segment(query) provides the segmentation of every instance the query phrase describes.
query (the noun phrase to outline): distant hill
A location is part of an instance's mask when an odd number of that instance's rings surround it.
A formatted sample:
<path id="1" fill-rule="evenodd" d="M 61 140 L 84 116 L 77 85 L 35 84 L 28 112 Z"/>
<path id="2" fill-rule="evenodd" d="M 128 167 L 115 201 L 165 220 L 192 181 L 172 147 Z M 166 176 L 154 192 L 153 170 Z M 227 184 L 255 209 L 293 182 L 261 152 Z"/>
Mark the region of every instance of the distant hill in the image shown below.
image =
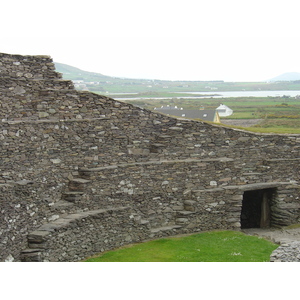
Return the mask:
<path id="1" fill-rule="evenodd" d="M 99 73 L 90 72 L 81 70 L 81 69 L 68 65 L 60 63 L 54 62 L 56 69 L 56 71 L 63 74 L 66 79 L 73 80 L 95 81 L 107 80 L 113 78 Z"/>
<path id="2" fill-rule="evenodd" d="M 287 72 L 289 73 L 285 73 L 271 79 L 268 81 L 293 81 L 300 80 L 300 73 L 296 72 Z"/>
<path id="3" fill-rule="evenodd" d="M 56 62 L 54 62 L 55 66 L 57 72 L 62 73 L 65 80 L 72 80 L 75 84 L 75 88 L 79 90 L 87 90 L 93 92 L 97 92 L 101 94 L 105 93 L 136 92 L 152 90 L 152 80 L 140 79 L 134 79 L 115 77 L 104 75 L 100 73 L 91 72 L 82 70 L 78 68 L 68 65 Z"/>
<path id="4" fill-rule="evenodd" d="M 178 92 L 210 92 L 215 94 L 224 91 L 237 91 L 288 90 L 300 90 L 300 77 L 300 73 L 286 73 L 289 74 L 298 74 L 298 76 L 281 78 L 279 76 L 272 79 L 268 82 L 235 82 L 213 81 L 175 81 L 144 79 L 139 79 L 107 76 L 100 73 L 85 71 L 72 66 L 60 63 L 54 62 L 57 72 L 62 73 L 65 80 L 72 80 L 76 89 L 79 90 L 85 90 L 101 94 L 116 94 L 132 93 L 137 94 L 136 97 L 148 97 L 151 95 L 156 98 L 158 93 L 175 93 L 174 98 L 179 96 Z M 292 82 L 296 80 L 299 80 L 299 82 Z M 274 81 L 282 81 L 279 83 Z M 182 95 L 180 96 L 184 97 L 187 95 Z"/>

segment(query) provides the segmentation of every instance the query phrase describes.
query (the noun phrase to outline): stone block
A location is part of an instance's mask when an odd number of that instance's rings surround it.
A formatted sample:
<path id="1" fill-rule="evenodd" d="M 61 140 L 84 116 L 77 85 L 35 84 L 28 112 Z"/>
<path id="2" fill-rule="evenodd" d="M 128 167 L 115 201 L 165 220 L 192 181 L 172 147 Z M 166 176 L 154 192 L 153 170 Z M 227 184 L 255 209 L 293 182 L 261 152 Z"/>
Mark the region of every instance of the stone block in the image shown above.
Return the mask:
<path id="1" fill-rule="evenodd" d="M 31 243 L 39 244 L 44 243 L 47 239 L 50 233 L 49 231 L 32 231 L 28 236 L 28 242 Z"/>

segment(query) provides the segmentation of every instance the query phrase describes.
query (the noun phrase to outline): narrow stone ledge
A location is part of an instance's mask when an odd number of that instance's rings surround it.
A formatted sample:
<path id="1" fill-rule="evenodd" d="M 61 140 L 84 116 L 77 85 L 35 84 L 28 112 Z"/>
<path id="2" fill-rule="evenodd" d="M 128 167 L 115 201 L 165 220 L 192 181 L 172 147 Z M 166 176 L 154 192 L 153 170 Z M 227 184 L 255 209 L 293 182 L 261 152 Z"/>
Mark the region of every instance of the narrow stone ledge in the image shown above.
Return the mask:
<path id="1" fill-rule="evenodd" d="M 91 182 L 90 180 L 79 178 L 75 178 L 69 181 L 72 182 L 80 184 L 85 184 Z"/>
<path id="2" fill-rule="evenodd" d="M 254 172 L 256 173 L 252 172 L 254 173 L 248 172 L 250 173 L 244 173 L 241 175 L 246 176 L 259 176 L 264 174 L 262 173 Z"/>
<path id="3" fill-rule="evenodd" d="M 65 119 L 67 120 L 61 119 L 46 119 L 28 120 L 12 120 L 2 119 L 1 122 L 4 123 L 11 125 L 20 124 L 33 124 L 52 123 L 61 123 L 84 122 L 89 122 L 106 120 L 110 120 L 110 118 L 102 117 L 104 118 L 100 118 L 82 119 Z"/>
<path id="4" fill-rule="evenodd" d="M 214 189 L 210 189 L 194 190 L 190 191 L 194 194 L 210 193 L 211 192 L 219 192 L 224 191 L 224 188 L 212 188 Z"/>
<path id="5" fill-rule="evenodd" d="M 196 194 L 214 192 L 219 192 L 227 190 L 238 190 L 242 191 L 255 190 L 271 188 L 273 188 L 292 184 L 289 182 L 269 182 L 265 183 L 261 183 L 249 184 L 241 185 L 227 186 L 214 188 L 210 189 L 194 190 L 191 192 Z M 299 186 L 298 185 L 294 185 L 295 188 Z"/>
<path id="6" fill-rule="evenodd" d="M 95 210 L 82 212 L 68 215 L 62 219 L 60 220 L 62 220 L 61 224 L 64 224 L 71 221 L 71 220 L 75 220 L 90 217 L 91 215 L 91 217 L 109 212 L 120 211 L 125 210 L 130 208 L 128 207 L 119 207 L 115 208 L 105 209 L 101 209 Z M 57 220 L 52 223 L 57 223 L 55 224 L 59 223 L 59 220 Z"/>
<path id="7" fill-rule="evenodd" d="M 29 184 L 33 184 L 34 182 L 33 181 L 25 180 L 20 180 L 22 181 L 18 181 L 14 183 L 21 186 L 25 186 Z"/>
<path id="8" fill-rule="evenodd" d="M 21 256 L 21 261 L 27 262 L 34 261 L 45 261 L 44 253 L 49 246 L 48 242 L 48 238 L 53 237 L 55 238 L 57 234 L 63 233 L 58 231 L 62 229 L 70 229 L 74 228 L 78 226 L 78 222 L 87 218 L 104 218 L 109 213 L 120 212 L 126 210 L 130 210 L 132 207 L 116 207 L 118 208 L 105 209 L 101 209 L 89 211 L 85 211 L 71 214 L 63 218 L 58 219 L 50 223 L 42 225 L 38 230 L 31 232 L 28 236 L 28 248 L 22 251 Z"/>
<path id="9" fill-rule="evenodd" d="M 124 168 L 136 166 L 153 165 L 171 164 L 190 163 L 212 162 L 232 162 L 235 160 L 234 159 L 223 157 L 224 158 L 208 159 L 210 158 L 204 159 L 194 159 L 174 160 L 154 160 L 142 162 L 127 163 L 123 164 L 114 165 L 106 166 L 95 168 L 85 168 L 79 169 L 79 172 L 97 172 L 107 170 L 109 169 Z"/>
<path id="10" fill-rule="evenodd" d="M 266 162 L 275 162 L 290 161 L 299 161 L 300 159 L 300 158 L 279 158 L 275 159 L 265 159 Z"/>
<path id="11" fill-rule="evenodd" d="M 167 226 L 156 228 L 154 228 L 150 230 L 152 232 L 150 233 L 155 233 L 167 231 L 174 230 L 182 228 L 182 226 L 178 225 L 174 225 L 172 226 Z"/>
<path id="12" fill-rule="evenodd" d="M 189 215 L 194 214 L 197 212 L 191 211 L 178 211 L 177 214 L 179 215 L 186 216 Z"/>

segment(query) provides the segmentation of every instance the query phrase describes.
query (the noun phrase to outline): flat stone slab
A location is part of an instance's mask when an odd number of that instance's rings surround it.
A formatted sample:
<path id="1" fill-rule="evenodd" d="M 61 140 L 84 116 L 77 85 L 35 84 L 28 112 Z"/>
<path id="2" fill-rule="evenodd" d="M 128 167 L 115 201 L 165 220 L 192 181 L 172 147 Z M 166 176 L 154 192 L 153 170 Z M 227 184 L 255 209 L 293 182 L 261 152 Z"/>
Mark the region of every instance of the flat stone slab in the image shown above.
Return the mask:
<path id="1" fill-rule="evenodd" d="M 170 230 L 182 228 L 182 226 L 178 225 L 174 225 L 172 226 L 168 226 L 156 228 L 151 229 L 151 232 L 154 233 L 160 232 L 163 231 L 168 231 Z"/>
<path id="2" fill-rule="evenodd" d="M 70 182 L 75 183 L 81 184 L 85 184 L 91 182 L 90 180 L 79 178 L 73 178 L 75 179 L 71 179 Z"/>
<path id="3" fill-rule="evenodd" d="M 48 231 L 35 231 L 31 232 L 28 236 L 28 241 L 31 243 L 38 243 L 36 244 L 42 243 L 46 241 L 46 237 L 50 234 L 49 233 Z"/>

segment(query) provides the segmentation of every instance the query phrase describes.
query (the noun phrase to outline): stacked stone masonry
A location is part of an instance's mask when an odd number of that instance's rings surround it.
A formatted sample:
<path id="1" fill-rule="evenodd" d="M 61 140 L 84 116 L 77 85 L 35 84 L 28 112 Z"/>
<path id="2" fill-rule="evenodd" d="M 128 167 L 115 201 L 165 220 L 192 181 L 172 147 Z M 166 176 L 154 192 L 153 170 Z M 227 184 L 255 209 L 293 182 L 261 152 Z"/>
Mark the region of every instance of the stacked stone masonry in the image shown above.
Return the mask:
<path id="1" fill-rule="evenodd" d="M 258 134 L 190 120 L 180 120 L 146 110 L 93 93 L 76 91 L 70 81 L 63 80 L 61 74 L 57 73 L 51 58 L 47 56 L 27 56 L 0 54 L 0 191 L 1 214 L 0 225 L 0 261 L 76 261 L 93 254 L 134 242 L 139 242 L 164 236 L 215 229 L 240 229 L 243 194 L 248 190 L 272 191 L 270 226 L 283 226 L 299 222 L 299 183 L 300 135 L 282 135 Z"/>

